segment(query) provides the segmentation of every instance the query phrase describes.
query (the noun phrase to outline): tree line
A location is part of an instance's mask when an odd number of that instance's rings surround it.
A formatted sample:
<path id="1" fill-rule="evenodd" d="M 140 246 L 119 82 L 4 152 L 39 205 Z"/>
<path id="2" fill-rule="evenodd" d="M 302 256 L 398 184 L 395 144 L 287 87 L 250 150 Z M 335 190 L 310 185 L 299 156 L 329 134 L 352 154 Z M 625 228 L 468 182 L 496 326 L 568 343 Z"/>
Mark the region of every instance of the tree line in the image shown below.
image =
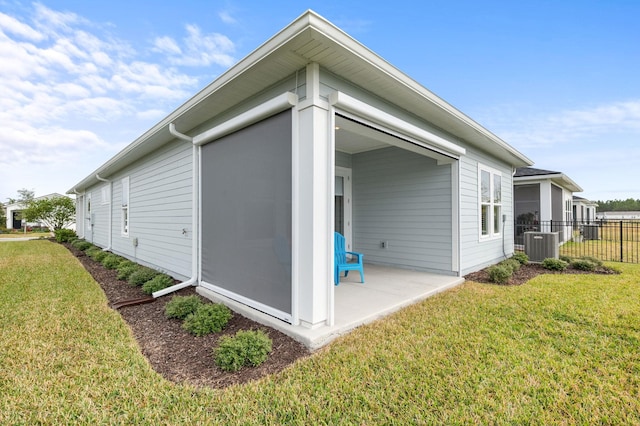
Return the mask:
<path id="1" fill-rule="evenodd" d="M 635 199 L 629 198 L 625 200 L 617 200 L 601 201 L 599 200 L 595 202 L 598 204 L 597 211 L 601 212 L 610 211 L 640 211 L 640 199 Z"/>

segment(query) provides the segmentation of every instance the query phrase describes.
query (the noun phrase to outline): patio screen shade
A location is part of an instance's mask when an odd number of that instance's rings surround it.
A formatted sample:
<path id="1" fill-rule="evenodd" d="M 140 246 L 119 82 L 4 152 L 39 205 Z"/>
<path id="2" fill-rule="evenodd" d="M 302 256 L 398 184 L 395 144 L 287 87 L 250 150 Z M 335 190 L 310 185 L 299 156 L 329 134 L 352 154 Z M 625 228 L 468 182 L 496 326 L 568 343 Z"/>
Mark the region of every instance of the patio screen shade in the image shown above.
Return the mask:
<path id="1" fill-rule="evenodd" d="M 202 146 L 201 158 L 202 258 L 202 279 L 231 293 L 272 308 L 287 314 L 291 314 L 291 249 L 292 151 L 292 119 L 291 110 L 287 110 L 208 144 Z"/>

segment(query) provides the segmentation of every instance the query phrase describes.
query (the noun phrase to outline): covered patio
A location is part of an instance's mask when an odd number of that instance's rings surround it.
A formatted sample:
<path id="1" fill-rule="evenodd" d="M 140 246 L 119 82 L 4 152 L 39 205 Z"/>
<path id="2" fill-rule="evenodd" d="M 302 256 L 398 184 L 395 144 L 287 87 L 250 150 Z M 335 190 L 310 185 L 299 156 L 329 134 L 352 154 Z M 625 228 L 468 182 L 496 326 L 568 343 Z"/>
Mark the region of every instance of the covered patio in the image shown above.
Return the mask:
<path id="1" fill-rule="evenodd" d="M 365 264 L 365 284 L 360 283 L 358 274 L 353 272 L 346 278 L 342 277 L 340 284 L 334 288 L 334 324 L 330 326 L 323 326 L 312 329 L 292 325 L 242 304 L 214 293 L 202 287 L 198 287 L 198 292 L 210 298 L 220 300 L 243 315 L 279 330 L 301 342 L 311 349 L 316 349 L 361 325 L 372 322 L 405 307 L 465 282 L 463 278 L 369 264 Z"/>

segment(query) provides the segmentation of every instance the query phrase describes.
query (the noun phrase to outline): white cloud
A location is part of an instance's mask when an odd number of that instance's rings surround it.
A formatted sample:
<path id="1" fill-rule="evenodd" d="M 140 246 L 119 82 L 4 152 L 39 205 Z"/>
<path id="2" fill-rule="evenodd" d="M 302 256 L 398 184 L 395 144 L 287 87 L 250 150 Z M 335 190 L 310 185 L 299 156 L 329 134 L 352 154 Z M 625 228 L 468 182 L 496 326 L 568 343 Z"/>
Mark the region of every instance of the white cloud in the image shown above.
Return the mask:
<path id="1" fill-rule="evenodd" d="M 5 33 L 10 33 L 20 38 L 35 42 L 40 41 L 45 38 L 45 36 L 28 25 L 25 24 L 12 17 L 2 13 L 0 13 L 0 32 Z"/>
<path id="2" fill-rule="evenodd" d="M 228 24 L 233 24 L 237 23 L 237 20 L 236 19 L 232 17 L 230 13 L 226 11 L 220 11 L 218 15 L 221 20 L 225 23 Z"/>
<path id="3" fill-rule="evenodd" d="M 180 53 L 174 54 L 168 58 L 172 64 L 182 66 L 208 66 L 213 64 L 228 67 L 236 61 L 232 55 L 235 50 L 235 44 L 227 37 L 218 33 L 203 34 L 197 25 L 186 25 L 187 35 L 183 40 L 184 49 L 180 49 Z"/>
<path id="4" fill-rule="evenodd" d="M 181 55 L 182 51 L 175 40 L 173 38 L 166 36 L 162 36 L 164 37 L 159 37 L 154 40 L 154 51 L 162 53 L 170 54 L 175 55 Z"/>
<path id="5" fill-rule="evenodd" d="M 182 72 L 178 66 L 227 66 L 233 63 L 234 44 L 222 34 L 205 34 L 196 26 L 188 26 L 186 36 L 178 42 L 167 36 L 156 38 L 152 46 L 135 46 L 111 34 L 103 24 L 91 22 L 71 12 L 58 12 L 36 2 L 28 15 L 22 16 L 0 13 L 0 62 L 2 69 L 0 88 L 0 151 L 0 199 L 5 198 L 24 185 L 16 182 L 30 180 L 33 187 L 50 185 L 50 177 L 38 177 L 38 170 L 55 170 L 59 173 L 72 175 L 71 183 L 81 179 L 76 167 L 69 167 L 80 163 L 99 165 L 136 136 L 193 94 L 200 84 L 197 78 Z M 47 192 L 61 192 L 67 188 L 46 188 Z M 161 51 L 163 55 L 153 55 L 153 51 Z M 24 167 L 30 164 L 38 167 Z"/>
<path id="6" fill-rule="evenodd" d="M 640 131 L 640 100 L 629 100 L 616 102 L 590 107 L 555 112 L 539 113 L 532 113 L 519 106 L 507 106 L 491 110 L 479 115 L 484 117 L 483 122 L 493 131 L 500 136 L 510 144 L 523 149 L 563 145 L 581 144 L 600 141 L 605 143 L 618 135 L 630 132 L 634 133 Z"/>

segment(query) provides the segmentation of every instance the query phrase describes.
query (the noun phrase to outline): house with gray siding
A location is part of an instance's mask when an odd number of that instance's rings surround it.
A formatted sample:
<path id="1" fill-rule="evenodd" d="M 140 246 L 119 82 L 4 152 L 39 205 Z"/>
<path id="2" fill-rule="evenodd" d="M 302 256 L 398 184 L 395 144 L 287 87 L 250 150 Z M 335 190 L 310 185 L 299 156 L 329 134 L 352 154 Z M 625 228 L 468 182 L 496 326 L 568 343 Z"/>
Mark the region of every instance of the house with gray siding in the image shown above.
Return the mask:
<path id="1" fill-rule="evenodd" d="M 516 168 L 533 164 L 524 155 L 317 14 L 307 11 L 68 191 L 78 197 L 78 231 L 83 238 L 113 252 L 168 273 L 184 282 L 178 286 L 195 285 L 201 294 L 275 318 L 283 329 L 319 330 L 337 322 L 333 247 L 335 230 L 345 235 L 348 250 L 364 253 L 365 272 L 375 266 L 457 278 L 497 262 L 513 253 L 513 174 Z"/>
<path id="2" fill-rule="evenodd" d="M 559 242 L 563 243 L 572 240 L 575 217 L 573 206 L 573 193 L 584 191 L 581 187 L 565 174 L 561 172 L 528 167 L 519 167 L 514 174 L 514 186 L 516 231 L 515 240 L 517 244 L 522 244 L 524 239 L 524 232 L 528 231 L 559 232 Z"/>

